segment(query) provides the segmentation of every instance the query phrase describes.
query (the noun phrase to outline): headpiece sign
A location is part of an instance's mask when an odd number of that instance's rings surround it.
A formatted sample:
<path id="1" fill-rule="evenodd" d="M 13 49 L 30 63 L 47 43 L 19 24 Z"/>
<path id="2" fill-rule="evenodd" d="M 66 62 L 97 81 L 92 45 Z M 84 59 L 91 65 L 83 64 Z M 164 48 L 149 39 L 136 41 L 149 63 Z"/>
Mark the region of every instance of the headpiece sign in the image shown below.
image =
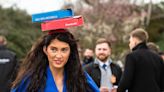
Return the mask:
<path id="1" fill-rule="evenodd" d="M 41 27 L 42 31 L 46 31 L 58 29 L 64 29 L 69 27 L 78 26 L 82 25 L 84 23 L 83 20 L 82 16 L 74 16 L 74 11 L 73 13 L 72 9 L 67 9 L 63 10 L 60 10 L 48 12 L 41 13 L 37 14 L 33 14 L 32 17 L 32 22 L 41 22 Z"/>

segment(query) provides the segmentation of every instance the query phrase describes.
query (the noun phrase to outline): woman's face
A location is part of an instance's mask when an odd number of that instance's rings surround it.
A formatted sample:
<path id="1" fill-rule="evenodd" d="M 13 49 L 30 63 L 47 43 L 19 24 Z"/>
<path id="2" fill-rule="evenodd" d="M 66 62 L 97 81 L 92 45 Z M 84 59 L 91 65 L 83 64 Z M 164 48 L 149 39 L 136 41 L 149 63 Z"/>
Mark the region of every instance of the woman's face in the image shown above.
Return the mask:
<path id="1" fill-rule="evenodd" d="M 44 51 L 47 56 L 49 63 L 49 65 L 51 68 L 64 69 L 64 67 L 68 60 L 70 53 L 70 47 L 68 43 L 57 40 L 59 39 L 56 39 L 52 40 L 50 44 L 46 47 L 43 48 Z"/>

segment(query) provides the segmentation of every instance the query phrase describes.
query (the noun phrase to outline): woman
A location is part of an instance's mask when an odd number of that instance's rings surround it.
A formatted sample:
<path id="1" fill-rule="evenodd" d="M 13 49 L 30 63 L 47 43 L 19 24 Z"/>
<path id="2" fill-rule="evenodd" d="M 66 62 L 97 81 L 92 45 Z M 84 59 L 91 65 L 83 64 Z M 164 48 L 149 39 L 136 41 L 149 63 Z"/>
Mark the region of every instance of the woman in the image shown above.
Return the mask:
<path id="1" fill-rule="evenodd" d="M 59 29 L 51 31 L 47 35 L 43 36 L 27 55 L 19 70 L 18 75 L 16 79 L 13 83 L 11 92 L 99 92 L 98 88 L 91 78 L 88 75 L 88 74 L 83 71 L 80 63 L 76 41 L 72 34 L 65 29 Z"/>

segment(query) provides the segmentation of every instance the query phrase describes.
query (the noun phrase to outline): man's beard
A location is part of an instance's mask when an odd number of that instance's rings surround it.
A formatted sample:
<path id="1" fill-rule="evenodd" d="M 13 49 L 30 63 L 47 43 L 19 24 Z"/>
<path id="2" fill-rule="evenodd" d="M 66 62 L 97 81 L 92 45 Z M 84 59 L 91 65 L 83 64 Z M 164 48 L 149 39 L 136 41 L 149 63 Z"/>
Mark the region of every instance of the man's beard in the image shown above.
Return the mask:
<path id="1" fill-rule="evenodd" d="M 94 58 L 92 57 L 84 57 L 83 61 L 86 65 L 87 64 L 94 61 Z"/>
<path id="2" fill-rule="evenodd" d="M 108 59 L 108 57 L 103 55 L 104 56 L 99 55 L 97 58 L 101 61 L 104 62 Z"/>

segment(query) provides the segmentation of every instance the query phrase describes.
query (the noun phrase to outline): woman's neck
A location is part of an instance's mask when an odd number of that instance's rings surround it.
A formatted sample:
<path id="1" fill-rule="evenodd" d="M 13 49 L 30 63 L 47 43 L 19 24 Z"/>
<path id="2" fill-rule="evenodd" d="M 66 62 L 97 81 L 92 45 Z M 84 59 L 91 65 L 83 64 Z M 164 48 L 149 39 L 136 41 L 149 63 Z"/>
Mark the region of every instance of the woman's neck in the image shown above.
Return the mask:
<path id="1" fill-rule="evenodd" d="M 63 88 L 64 83 L 63 85 L 64 75 L 64 69 L 58 69 L 50 67 L 50 69 L 52 73 L 52 75 L 54 79 L 56 85 L 59 91 L 60 92 L 62 92 Z"/>

